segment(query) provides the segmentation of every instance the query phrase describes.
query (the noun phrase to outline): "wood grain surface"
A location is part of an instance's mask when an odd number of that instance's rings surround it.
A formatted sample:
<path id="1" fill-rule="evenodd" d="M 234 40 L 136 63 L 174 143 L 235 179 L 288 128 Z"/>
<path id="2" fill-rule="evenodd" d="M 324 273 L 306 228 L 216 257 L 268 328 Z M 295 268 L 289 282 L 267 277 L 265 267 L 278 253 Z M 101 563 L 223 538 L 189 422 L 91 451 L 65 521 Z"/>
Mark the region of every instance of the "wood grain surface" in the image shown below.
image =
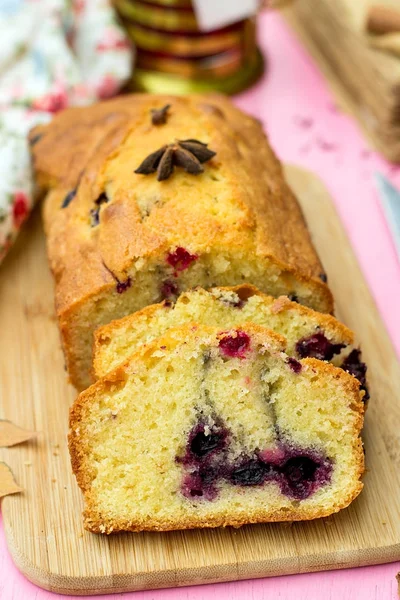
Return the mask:
<path id="1" fill-rule="evenodd" d="M 0 459 L 8 463 L 25 492 L 3 499 L 2 510 L 9 550 L 18 568 L 32 581 L 44 588 L 61 593 L 81 595 L 207 583 L 390 562 L 400 558 L 400 448 L 398 430 L 400 411 L 400 369 L 391 344 L 329 197 L 319 180 L 305 171 L 291 167 L 286 170 L 290 183 L 299 196 L 335 296 L 339 316 L 356 331 L 369 367 L 371 397 L 364 434 L 368 470 L 363 493 L 349 508 L 330 518 L 307 523 L 256 525 L 241 528 L 162 533 L 122 534 L 107 537 L 93 535 L 83 530 L 81 521 L 82 499 L 70 469 L 66 440 L 69 406 L 76 394 L 67 384 L 53 308 L 53 286 L 45 257 L 44 238 L 38 214 L 33 218 L 0 272 L 0 371 L 1 417 L 9 419 L 28 429 L 40 431 L 37 439 L 20 446 L 1 450 Z"/>
<path id="2" fill-rule="evenodd" d="M 317 63 L 336 97 L 340 106 L 350 112 L 358 120 L 364 131 L 383 155 L 391 161 L 400 162 L 400 58 L 372 47 L 366 29 L 366 21 L 370 6 L 376 4 L 395 7 L 399 5 L 398 0 L 337 0 L 298 0 L 284 10 L 285 18 Z"/>

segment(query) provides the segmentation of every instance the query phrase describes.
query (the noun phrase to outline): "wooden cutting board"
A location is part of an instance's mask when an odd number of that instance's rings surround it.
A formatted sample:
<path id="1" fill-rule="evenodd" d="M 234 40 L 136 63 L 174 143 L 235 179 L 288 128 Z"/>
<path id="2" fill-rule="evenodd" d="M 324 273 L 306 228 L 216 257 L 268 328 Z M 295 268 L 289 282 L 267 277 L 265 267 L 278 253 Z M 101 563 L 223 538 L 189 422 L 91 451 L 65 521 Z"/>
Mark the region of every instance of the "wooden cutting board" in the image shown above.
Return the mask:
<path id="1" fill-rule="evenodd" d="M 33 582 L 44 588 L 61 593 L 82 595 L 215 582 L 382 563 L 400 559 L 400 368 L 393 349 L 329 197 L 319 180 L 310 174 L 290 167 L 287 171 L 291 185 L 298 194 L 336 299 L 338 314 L 358 334 L 369 369 L 371 396 L 364 435 L 368 471 L 365 478 L 365 490 L 349 508 L 330 518 L 307 523 L 254 525 L 241 528 L 162 533 L 122 534 L 106 537 L 84 532 L 81 519 L 82 498 L 71 471 L 66 443 L 69 406 L 76 394 L 67 384 L 53 309 L 53 285 L 45 258 L 44 238 L 38 214 L 33 218 L 0 271 L 0 370 L 1 416 L 27 428 L 40 431 L 37 441 L 2 451 L 1 458 L 11 466 L 25 492 L 3 499 L 2 510 L 9 550 L 18 568 Z"/>
<path id="2" fill-rule="evenodd" d="M 349 111 L 358 121 L 375 146 L 389 160 L 400 163 L 400 58 L 371 46 L 371 38 L 368 37 L 365 24 L 369 10 L 372 5 L 381 5 L 399 9 L 399 0 L 298 0 L 283 10 L 284 16 L 315 60 L 331 88 L 341 108 Z"/>

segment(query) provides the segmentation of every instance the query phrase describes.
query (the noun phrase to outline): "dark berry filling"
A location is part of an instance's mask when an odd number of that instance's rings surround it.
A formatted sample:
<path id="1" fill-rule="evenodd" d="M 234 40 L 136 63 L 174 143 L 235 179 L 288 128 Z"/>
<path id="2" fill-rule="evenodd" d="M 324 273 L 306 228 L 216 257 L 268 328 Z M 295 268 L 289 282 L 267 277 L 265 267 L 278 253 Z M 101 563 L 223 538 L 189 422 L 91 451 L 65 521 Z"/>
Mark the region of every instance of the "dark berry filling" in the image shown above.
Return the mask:
<path id="1" fill-rule="evenodd" d="M 270 465 L 256 459 L 252 459 L 243 463 L 239 466 L 232 469 L 230 476 L 230 480 L 233 485 L 248 486 L 254 486 L 264 484 L 268 474 L 271 470 Z"/>
<path id="2" fill-rule="evenodd" d="M 301 372 L 302 368 L 302 366 L 300 362 L 295 359 L 291 357 L 289 357 L 287 362 L 292 371 L 297 374 Z"/>
<path id="3" fill-rule="evenodd" d="M 314 450 L 310 449 L 302 449 L 289 445 L 284 447 L 286 458 L 284 463 L 279 466 L 279 472 L 281 477 L 278 481 L 282 493 L 297 500 L 305 500 L 319 488 L 330 482 L 332 471 L 332 461 Z"/>
<path id="4" fill-rule="evenodd" d="M 320 279 L 325 283 L 327 283 L 327 275 L 324 273 L 320 273 L 319 276 Z"/>
<path id="5" fill-rule="evenodd" d="M 363 398 L 364 401 L 368 400 L 370 396 L 369 391 L 366 384 L 366 377 L 367 367 L 365 363 L 361 361 L 361 354 L 360 350 L 354 349 L 346 358 L 341 366 L 344 370 L 348 372 L 359 380 L 361 385 L 361 390 L 365 390 L 365 394 Z"/>
<path id="6" fill-rule="evenodd" d="M 221 442 L 223 442 L 221 435 L 217 433 L 211 433 L 207 435 L 203 431 L 199 431 L 192 440 L 190 447 L 191 451 L 194 455 L 198 457 L 202 457 L 208 454 L 214 450 L 221 447 Z"/>
<path id="7" fill-rule="evenodd" d="M 176 283 L 172 281 L 167 280 L 162 283 L 161 288 L 161 295 L 162 299 L 168 299 L 177 297 L 178 293 L 178 287 Z"/>
<path id="8" fill-rule="evenodd" d="M 185 248 L 181 247 L 177 247 L 175 251 L 167 255 L 167 263 L 175 269 L 175 273 L 182 271 L 188 268 L 190 264 L 198 259 L 198 255 L 194 254 L 190 254 Z"/>
<path id="9" fill-rule="evenodd" d="M 320 332 L 299 340 L 296 345 L 296 350 L 301 358 L 312 357 L 321 360 L 331 360 L 335 354 L 339 354 L 341 350 L 345 347 L 345 344 L 334 344 L 328 340 L 323 333 Z"/>
<path id="10" fill-rule="evenodd" d="M 243 486 L 254 486 L 261 485 L 268 481 L 275 481 L 280 487 L 282 493 L 292 498 L 302 500 L 308 498 L 316 489 L 329 481 L 332 468 L 331 462 L 310 452 L 304 455 L 299 451 L 292 448 L 287 448 L 276 453 L 276 457 L 273 456 L 273 451 L 269 451 L 272 455 L 272 462 L 267 462 L 259 456 L 258 459 L 252 459 L 232 468 L 229 479 L 232 484 Z"/>
<path id="11" fill-rule="evenodd" d="M 313 460 L 307 457 L 298 456 L 288 460 L 282 469 L 283 476 L 281 484 L 281 489 L 286 495 L 291 496 L 297 499 L 306 499 L 310 494 L 315 481 L 315 474 L 319 465 Z"/>
<path id="12" fill-rule="evenodd" d="M 289 300 L 290 300 L 294 302 L 299 302 L 298 296 L 296 294 L 292 293 L 288 295 Z"/>
<path id="13" fill-rule="evenodd" d="M 226 441 L 229 433 L 227 429 L 220 424 L 216 424 L 211 427 L 207 427 L 201 421 L 190 431 L 188 443 L 185 454 L 182 458 L 176 459 L 180 462 L 186 465 L 195 465 L 200 463 L 208 462 L 212 455 L 226 447 Z"/>
<path id="14" fill-rule="evenodd" d="M 182 488 L 183 495 L 188 498 L 203 498 L 207 500 L 214 500 L 217 496 L 216 480 L 217 478 L 216 474 L 212 469 L 206 468 L 200 468 L 200 469 L 187 474 L 184 478 Z"/>
<path id="15" fill-rule="evenodd" d="M 190 498 L 200 497 L 209 500 L 214 499 L 217 495 L 217 489 L 216 485 L 221 478 L 221 476 L 224 471 L 224 461 L 217 460 L 223 456 L 229 431 L 223 425 L 219 423 L 207 428 L 203 422 L 201 422 L 191 429 L 185 453 L 183 457 L 177 457 L 176 461 L 182 464 L 187 472 L 185 473 L 182 484 L 182 492 L 185 497 Z"/>
<path id="16" fill-rule="evenodd" d="M 118 281 L 116 287 L 116 291 L 120 294 L 124 292 L 129 288 L 131 287 L 131 279 L 129 276 L 126 281 L 120 282 L 122 281 Z"/>
<path id="17" fill-rule="evenodd" d="M 61 205 L 61 208 L 65 208 L 68 207 L 68 206 L 75 196 L 77 192 L 77 190 L 75 189 L 73 189 L 66 195 Z"/>
<path id="18" fill-rule="evenodd" d="M 243 358 L 250 345 L 250 337 L 243 331 L 237 330 L 235 336 L 231 335 L 227 335 L 219 341 L 219 347 L 225 356 Z"/>
<path id="19" fill-rule="evenodd" d="M 284 495 L 297 500 L 305 500 L 320 487 L 330 482 L 332 470 L 332 461 L 311 449 L 302 449 L 289 445 L 280 444 L 277 448 L 257 450 L 252 455 L 241 455 L 235 462 L 230 462 L 227 456 L 229 433 L 228 429 L 220 424 L 208 428 L 201 422 L 191 429 L 184 456 L 175 458 L 177 462 L 183 465 L 184 471 L 181 492 L 187 498 L 199 498 L 213 501 L 218 496 L 218 485 L 224 481 L 236 486 L 246 487 L 263 485 L 268 482 L 276 482 Z"/>

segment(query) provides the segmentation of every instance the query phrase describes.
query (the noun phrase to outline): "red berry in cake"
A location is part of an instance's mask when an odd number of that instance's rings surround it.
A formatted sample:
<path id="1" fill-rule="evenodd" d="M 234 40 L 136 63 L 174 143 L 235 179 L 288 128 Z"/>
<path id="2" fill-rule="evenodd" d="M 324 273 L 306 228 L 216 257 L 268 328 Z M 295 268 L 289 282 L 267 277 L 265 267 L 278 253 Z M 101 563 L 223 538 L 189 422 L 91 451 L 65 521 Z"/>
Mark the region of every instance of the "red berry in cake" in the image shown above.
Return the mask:
<path id="1" fill-rule="evenodd" d="M 227 335 L 219 341 L 219 347 L 221 351 L 225 356 L 243 358 L 250 345 L 250 337 L 243 331 L 237 330 L 231 335 Z"/>
<path id="2" fill-rule="evenodd" d="M 167 299 L 176 298 L 179 292 L 178 287 L 176 283 L 172 281 L 167 280 L 162 283 L 161 288 L 161 295 L 162 299 Z"/>
<path id="3" fill-rule="evenodd" d="M 209 468 L 186 474 L 184 477 L 181 490 L 183 495 L 187 498 L 192 499 L 202 499 L 210 501 L 215 499 L 218 493 L 215 484 L 216 477 L 213 470 Z"/>
<path id="4" fill-rule="evenodd" d="M 27 196 L 22 192 L 15 192 L 13 200 L 14 201 L 13 208 L 13 219 L 15 227 L 19 228 L 26 219 L 28 215 L 29 211 L 29 204 Z"/>
<path id="5" fill-rule="evenodd" d="M 287 363 L 293 372 L 297 374 L 301 372 L 302 366 L 300 362 L 295 359 L 291 357 L 289 357 L 287 361 Z"/>
<path id="6" fill-rule="evenodd" d="M 175 251 L 167 255 L 167 263 L 174 268 L 176 273 L 184 270 L 188 268 L 190 264 L 198 259 L 198 255 L 194 254 L 190 254 L 185 248 L 181 247 L 177 247 Z"/>
<path id="7" fill-rule="evenodd" d="M 332 359 L 334 355 L 341 353 L 339 352 L 346 346 L 343 344 L 334 344 L 328 340 L 322 332 L 320 332 L 298 341 L 296 345 L 296 350 L 301 358 L 312 357 L 320 360 L 324 360 L 328 361 Z"/>

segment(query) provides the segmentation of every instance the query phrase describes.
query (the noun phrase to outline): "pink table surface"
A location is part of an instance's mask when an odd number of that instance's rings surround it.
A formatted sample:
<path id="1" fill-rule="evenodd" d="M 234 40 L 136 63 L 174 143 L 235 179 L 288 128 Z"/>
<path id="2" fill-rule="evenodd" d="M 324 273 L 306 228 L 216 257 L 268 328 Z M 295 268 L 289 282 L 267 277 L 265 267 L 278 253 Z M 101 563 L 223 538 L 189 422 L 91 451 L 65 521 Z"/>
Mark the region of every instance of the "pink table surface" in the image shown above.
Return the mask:
<path id="1" fill-rule="evenodd" d="M 370 150 L 356 123 L 338 110 L 321 76 L 312 61 L 278 16 L 270 13 L 261 15 L 259 31 L 260 46 L 268 58 L 268 73 L 257 85 L 236 99 L 238 105 L 262 120 L 274 147 L 282 160 L 299 164 L 318 173 L 330 190 L 365 275 L 398 353 L 400 356 L 400 267 L 373 185 L 373 172 L 378 169 L 386 174 L 400 187 L 400 168 L 388 164 L 375 152 Z M 138 600 L 260 600 L 265 599 L 278 600 L 354 600 L 384 600 L 397 598 L 396 574 L 400 569 L 400 562 L 389 565 L 222 584 L 167 590 L 121 594 L 127 598 Z M 2 527 L 0 521 L 0 599 L 5 600 L 47 600 L 56 596 L 52 593 L 41 590 L 26 580 L 15 568 L 7 551 Z"/>

